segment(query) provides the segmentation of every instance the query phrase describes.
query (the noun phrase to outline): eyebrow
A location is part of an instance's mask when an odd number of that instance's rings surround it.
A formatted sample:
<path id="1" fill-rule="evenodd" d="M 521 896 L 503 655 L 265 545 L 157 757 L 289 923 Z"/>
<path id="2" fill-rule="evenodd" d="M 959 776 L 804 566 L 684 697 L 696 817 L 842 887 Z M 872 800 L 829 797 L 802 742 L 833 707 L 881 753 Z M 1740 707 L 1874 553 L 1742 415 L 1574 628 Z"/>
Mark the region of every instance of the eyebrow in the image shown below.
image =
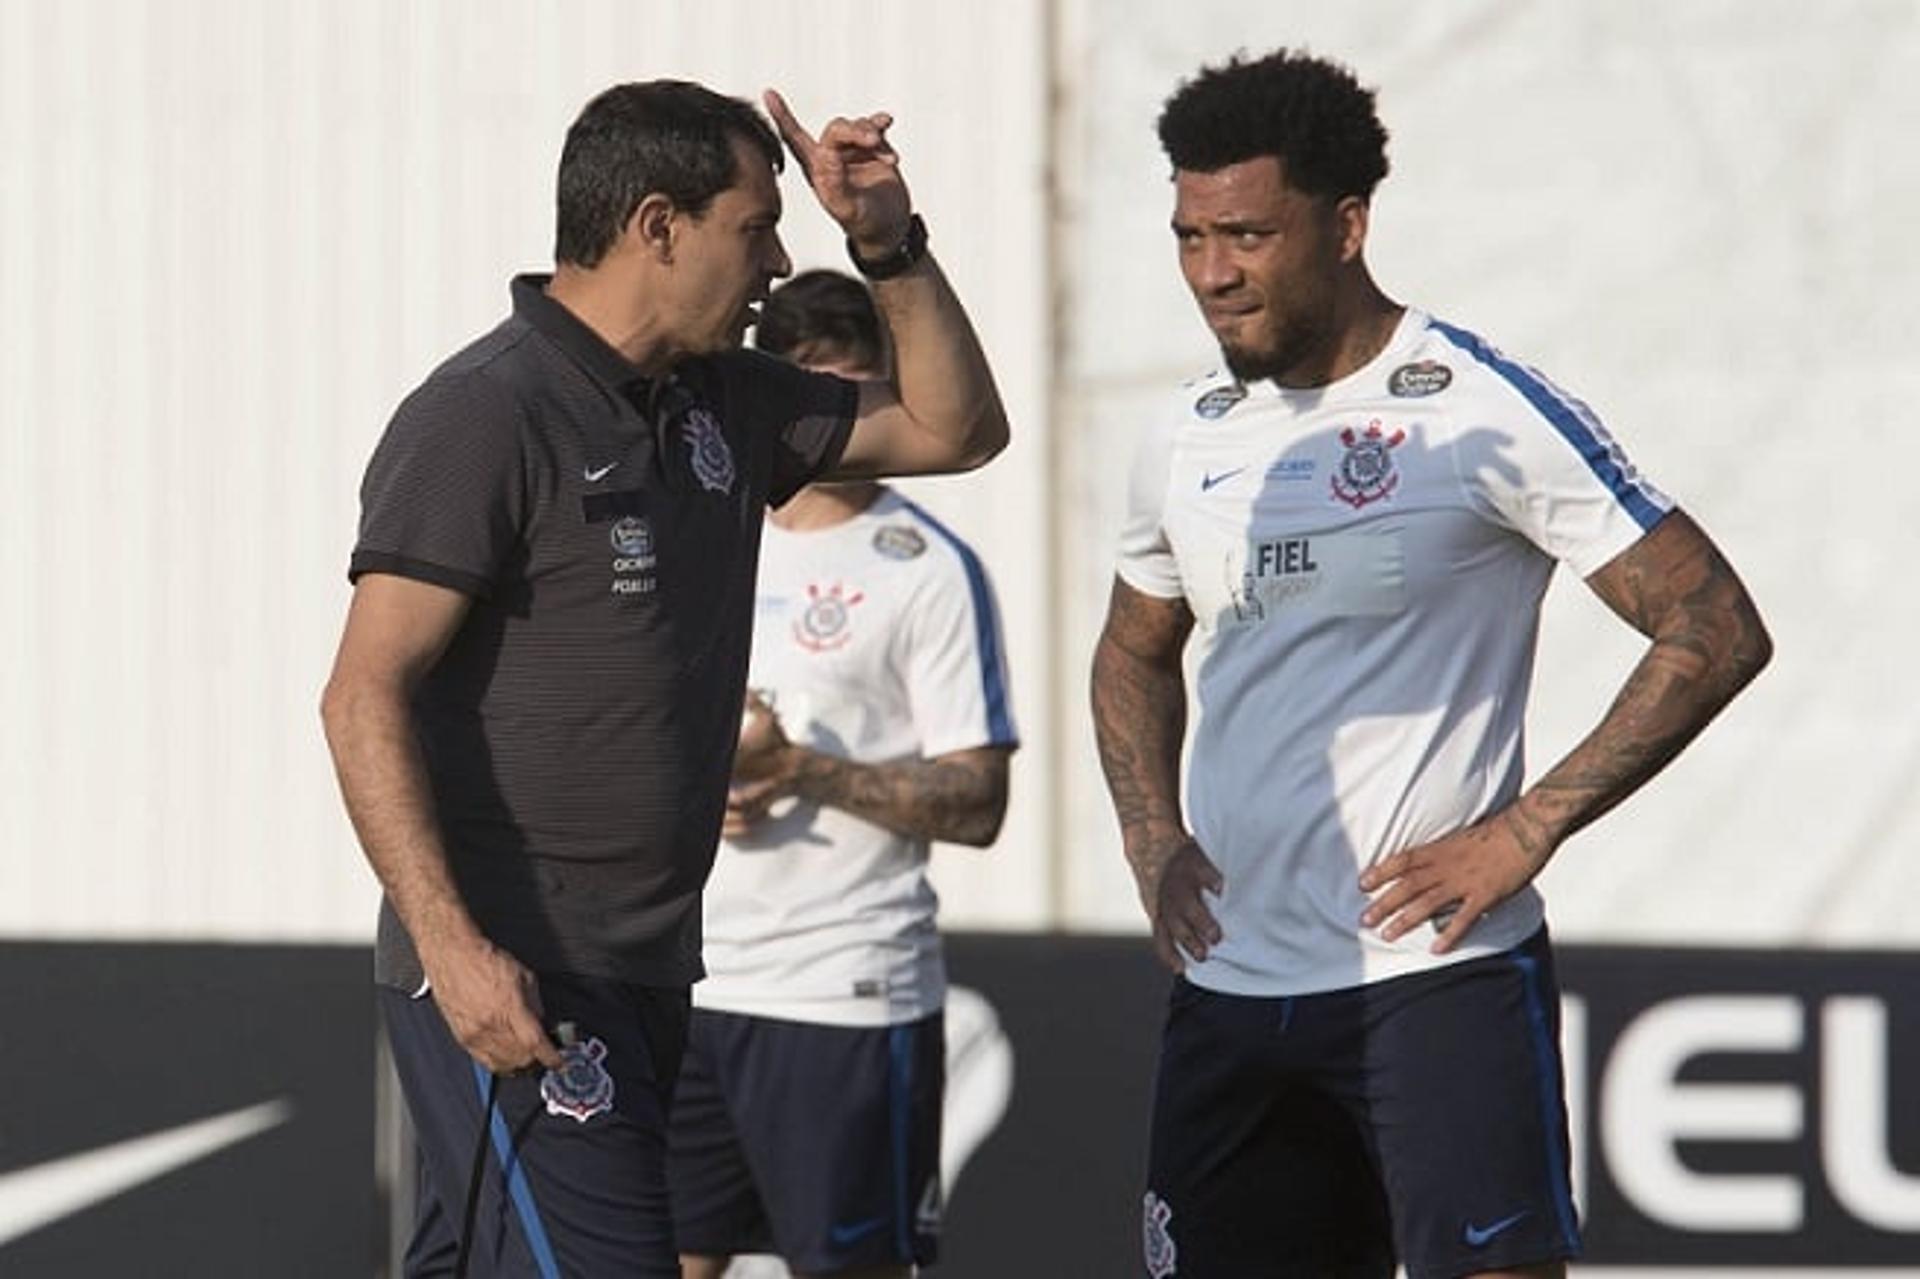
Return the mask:
<path id="1" fill-rule="evenodd" d="M 1176 233 L 1193 232 L 1209 229 L 1230 234 L 1246 232 L 1275 233 L 1281 229 L 1280 222 L 1276 220 L 1248 219 L 1244 218 L 1216 220 L 1206 224 L 1205 229 L 1200 222 L 1182 220 L 1176 216 L 1170 222 L 1171 229 Z"/>

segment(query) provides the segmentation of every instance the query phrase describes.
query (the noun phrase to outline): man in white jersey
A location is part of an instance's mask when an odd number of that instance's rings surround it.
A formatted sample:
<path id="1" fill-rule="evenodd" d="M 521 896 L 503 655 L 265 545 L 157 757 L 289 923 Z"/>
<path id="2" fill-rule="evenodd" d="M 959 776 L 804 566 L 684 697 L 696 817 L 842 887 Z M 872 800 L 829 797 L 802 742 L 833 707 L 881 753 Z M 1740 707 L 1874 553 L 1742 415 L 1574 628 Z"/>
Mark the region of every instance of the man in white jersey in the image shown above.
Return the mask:
<path id="1" fill-rule="evenodd" d="M 695 1013 L 673 1117 L 670 1174 L 684 1279 L 715 1279 L 735 1253 L 777 1252 L 798 1275 L 903 1276 L 935 1260 L 942 1205 L 939 1164 L 946 981 L 927 866 L 930 840 L 990 845 L 1005 814 L 1009 755 L 1016 745 L 994 595 L 975 553 L 931 516 L 882 484 L 810 486 L 768 516 L 759 571 L 749 698 L 721 850 L 705 892 L 705 980 L 694 988 Z M 776 289 L 762 310 L 755 345 L 811 368 L 853 378 L 884 376 L 889 361 L 870 294 L 854 279 L 818 270 Z"/>
<path id="2" fill-rule="evenodd" d="M 1157 951 L 1176 972 L 1154 1105 L 1144 1226 L 1147 1273 L 1157 1278 L 1391 1273 L 1396 1256 L 1412 1276 L 1559 1275 L 1580 1246 L 1569 1186 L 1555 981 L 1535 877 L 1561 843 L 1656 774 L 1769 659 L 1770 641 L 1744 588 L 1704 532 L 1638 473 L 1587 406 L 1470 332 L 1389 299 L 1373 282 L 1363 258 L 1372 190 L 1388 169 L 1372 93 L 1336 64 L 1283 51 L 1202 71 L 1168 100 L 1158 130 L 1175 172 L 1173 226 L 1182 273 L 1222 348 L 1226 370 L 1185 386 L 1152 424 L 1137 455 L 1109 616 L 1095 656 L 1092 700 L 1103 763 Z M 1559 560 L 1651 642 L 1605 717 L 1570 754 L 1524 789 L 1522 729 L 1541 596 Z M 1198 709 L 1183 806 L 1178 771 L 1188 698 L 1181 657 L 1190 643 Z"/>

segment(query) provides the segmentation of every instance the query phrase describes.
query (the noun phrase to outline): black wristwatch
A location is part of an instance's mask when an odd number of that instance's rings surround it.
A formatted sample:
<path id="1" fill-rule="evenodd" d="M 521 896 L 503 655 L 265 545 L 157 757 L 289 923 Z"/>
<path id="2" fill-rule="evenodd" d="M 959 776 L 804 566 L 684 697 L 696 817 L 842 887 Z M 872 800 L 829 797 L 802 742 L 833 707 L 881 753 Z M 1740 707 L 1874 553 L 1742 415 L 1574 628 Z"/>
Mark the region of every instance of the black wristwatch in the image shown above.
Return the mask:
<path id="1" fill-rule="evenodd" d="M 846 246 L 851 263 L 861 275 L 870 280 L 886 280 L 906 272 L 926 256 L 928 237 L 926 225 L 917 213 L 911 216 L 903 238 L 897 247 L 877 259 L 862 259 L 851 237 L 847 237 Z"/>

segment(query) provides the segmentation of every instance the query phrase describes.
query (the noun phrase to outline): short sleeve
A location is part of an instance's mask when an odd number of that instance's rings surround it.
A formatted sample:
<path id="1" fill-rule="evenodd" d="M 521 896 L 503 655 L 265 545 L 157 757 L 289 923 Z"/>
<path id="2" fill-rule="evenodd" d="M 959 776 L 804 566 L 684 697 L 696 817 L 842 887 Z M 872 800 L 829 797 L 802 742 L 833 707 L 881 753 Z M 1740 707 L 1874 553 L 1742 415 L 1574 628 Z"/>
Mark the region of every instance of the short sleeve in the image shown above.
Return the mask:
<path id="1" fill-rule="evenodd" d="M 1510 436 L 1476 460 L 1471 427 L 1462 437 L 1463 482 L 1476 502 L 1494 518 L 1586 577 L 1650 531 L 1673 507 L 1671 499 L 1643 477 L 1593 410 L 1534 370 L 1496 356 L 1492 367 L 1524 403 L 1514 414 L 1515 430 L 1493 427 L 1492 436 Z"/>
<path id="2" fill-rule="evenodd" d="M 1179 567 L 1164 526 L 1174 436 L 1170 425 L 1161 421 L 1148 430 L 1136 445 L 1127 490 L 1127 507 L 1119 542 L 1117 571 L 1122 580 L 1140 592 L 1160 598 L 1179 598 L 1185 593 Z"/>
<path id="3" fill-rule="evenodd" d="M 954 554 L 929 565 L 930 572 L 917 591 L 904 628 L 906 681 L 913 720 L 923 756 L 931 757 L 981 747 L 1015 747 L 1019 741 L 1012 715 L 1004 643 L 995 595 L 983 564 L 970 548 L 942 530 L 941 536 Z"/>
<path id="4" fill-rule="evenodd" d="M 838 463 L 849 439 L 858 407 L 858 383 L 805 369 L 761 352 L 742 350 L 724 357 L 731 376 L 739 379 L 751 417 L 750 429 L 770 434 L 773 445 L 767 503 L 777 507 Z"/>
<path id="5" fill-rule="evenodd" d="M 348 574 L 352 581 L 369 572 L 390 573 L 426 581 L 481 598 L 492 595 L 504 562 L 521 542 L 527 496 L 521 409 L 512 396 L 478 372 L 451 376 L 437 375 L 402 402 L 375 451 L 362 482 L 360 531 Z"/>

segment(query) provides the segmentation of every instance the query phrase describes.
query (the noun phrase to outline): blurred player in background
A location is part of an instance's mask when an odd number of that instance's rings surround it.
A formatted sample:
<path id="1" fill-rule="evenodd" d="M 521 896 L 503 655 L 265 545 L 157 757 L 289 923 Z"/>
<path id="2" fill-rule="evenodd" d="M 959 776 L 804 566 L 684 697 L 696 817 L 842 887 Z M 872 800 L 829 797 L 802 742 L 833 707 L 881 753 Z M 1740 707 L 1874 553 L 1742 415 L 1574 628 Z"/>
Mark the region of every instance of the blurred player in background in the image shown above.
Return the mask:
<path id="1" fill-rule="evenodd" d="M 989 459 L 1006 440 L 1006 420 L 972 327 L 929 252 L 882 115 L 833 120 L 816 138 L 769 92 L 779 137 L 750 104 L 680 80 L 615 86 L 591 101 L 569 129 L 558 172 L 555 273 L 513 281 L 513 315 L 438 368 L 398 409 L 367 470 L 351 607 L 322 712 L 347 808 L 385 894 L 374 975 L 402 1086 L 420 1141 L 424 1179 L 408 1276 L 456 1273 L 465 1244 L 476 1276 L 678 1275 L 666 1181 L 667 1116 L 700 965 L 700 895 L 721 829 L 744 689 L 762 516 L 813 479 L 963 469 Z M 876 290 L 896 347 L 895 378 L 852 383 L 738 348 L 770 283 L 791 270 L 777 231 L 782 137 Z"/>
<path id="2" fill-rule="evenodd" d="M 706 980 L 694 987 L 695 1012 L 673 1117 L 670 1174 L 685 1279 L 718 1279 L 735 1253 L 776 1252 L 798 1275 L 904 1276 L 935 1259 L 942 1212 L 940 1153 L 945 975 L 927 866 L 930 840 L 986 846 L 997 836 L 1007 803 L 1008 759 L 1016 744 L 993 591 L 973 551 L 925 512 L 885 486 L 871 483 L 812 485 L 769 514 L 759 574 L 749 694 L 722 845 L 705 897 Z M 865 286 L 833 272 L 807 272 L 772 293 L 759 320 L 755 345 L 807 367 L 851 378 L 885 377 L 889 364 L 885 335 Z"/>
<path id="3" fill-rule="evenodd" d="M 1226 368 L 1179 391 L 1138 449 L 1109 616 L 1095 656 L 1092 701 L 1103 763 L 1157 951 L 1176 972 L 1154 1102 L 1145 1231 L 1147 1273 L 1189 1279 L 1392 1273 L 1395 1252 L 1413 1277 L 1560 1273 L 1580 1246 L 1570 1190 L 1554 971 L 1535 877 L 1564 840 L 1639 788 L 1677 754 L 1769 659 L 1770 642 L 1743 585 L 1703 531 L 1639 474 L 1586 405 L 1473 334 L 1389 299 L 1364 264 L 1371 194 L 1388 167 L 1372 94 L 1340 66 L 1283 51 L 1203 71 L 1168 100 L 1158 130 L 1174 171 L 1173 227 L 1181 270 L 1221 348 Z M 1522 729 L 1541 597 L 1559 561 L 1651 643 L 1595 730 L 1533 785 L 1523 789 Z M 1191 637 L 1198 709 L 1183 812 L 1178 770 L 1188 700 L 1181 659 Z"/>

